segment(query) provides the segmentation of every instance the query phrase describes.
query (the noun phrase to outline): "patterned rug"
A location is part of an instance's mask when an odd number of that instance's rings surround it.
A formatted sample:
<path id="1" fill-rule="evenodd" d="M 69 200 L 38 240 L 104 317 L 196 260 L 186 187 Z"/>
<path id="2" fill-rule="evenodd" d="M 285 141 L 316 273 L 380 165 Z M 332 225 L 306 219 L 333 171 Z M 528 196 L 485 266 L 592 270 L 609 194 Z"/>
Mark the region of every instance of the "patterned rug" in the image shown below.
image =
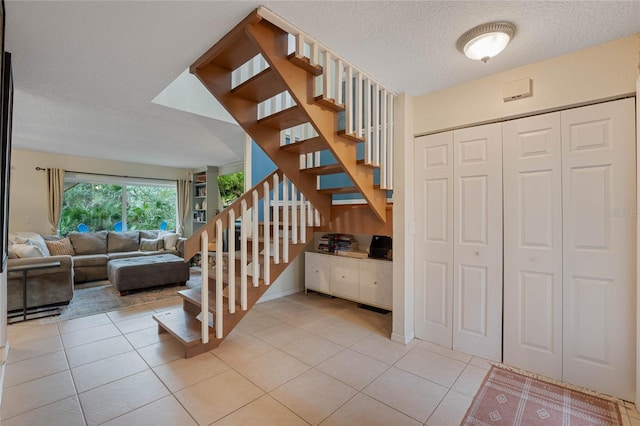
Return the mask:
<path id="1" fill-rule="evenodd" d="M 597 425 L 620 426 L 622 423 L 618 405 L 613 401 L 523 375 L 508 369 L 492 366 L 484 380 L 465 416 L 462 425 L 504 425 L 515 426 L 568 425 L 577 426 Z"/>
<path id="2" fill-rule="evenodd" d="M 107 280 L 78 284 L 74 287 L 74 296 L 68 305 L 60 307 L 60 316 L 51 317 L 52 321 L 61 320 L 66 320 L 111 311 L 126 307 L 141 305 L 171 298 L 178 297 L 177 292 L 189 288 L 199 288 L 201 284 L 200 268 L 192 268 L 190 270 L 190 278 L 186 286 L 169 285 L 133 291 L 125 296 L 120 296 L 119 291 Z"/>

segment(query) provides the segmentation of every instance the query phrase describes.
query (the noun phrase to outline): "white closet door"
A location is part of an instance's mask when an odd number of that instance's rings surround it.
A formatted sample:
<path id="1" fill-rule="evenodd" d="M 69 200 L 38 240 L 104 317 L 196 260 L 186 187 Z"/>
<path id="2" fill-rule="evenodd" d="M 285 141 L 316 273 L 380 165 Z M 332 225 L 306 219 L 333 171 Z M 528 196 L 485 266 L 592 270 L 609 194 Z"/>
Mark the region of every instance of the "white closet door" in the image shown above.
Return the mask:
<path id="1" fill-rule="evenodd" d="M 635 290 L 636 192 L 634 122 L 634 100 L 626 99 L 562 112 L 563 185 L 564 311 L 564 364 L 564 380 L 633 402 L 635 392 Z"/>
<path id="2" fill-rule="evenodd" d="M 415 331 L 418 338 L 451 348 L 453 332 L 452 317 L 453 253 L 453 131 L 416 138 L 415 164 L 416 181 L 415 188 L 416 221 L 415 268 Z"/>
<path id="3" fill-rule="evenodd" d="M 504 222 L 504 363 L 539 373 L 551 378 L 562 379 L 562 195 L 560 112 L 505 122 L 503 126 Z"/>
<path id="4" fill-rule="evenodd" d="M 502 162 L 502 138 L 501 123 L 487 125 L 454 131 L 454 250 L 453 349 L 498 361 L 502 360 Z"/>

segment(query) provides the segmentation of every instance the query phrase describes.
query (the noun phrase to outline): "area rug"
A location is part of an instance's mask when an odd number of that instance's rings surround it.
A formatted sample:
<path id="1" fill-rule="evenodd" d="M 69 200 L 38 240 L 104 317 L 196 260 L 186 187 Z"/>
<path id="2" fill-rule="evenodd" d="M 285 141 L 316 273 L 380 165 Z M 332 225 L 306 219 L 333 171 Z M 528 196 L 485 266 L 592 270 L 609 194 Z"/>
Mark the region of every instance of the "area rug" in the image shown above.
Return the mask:
<path id="1" fill-rule="evenodd" d="M 119 291 L 107 280 L 78 284 L 74 287 L 74 295 L 69 304 L 61 307 L 59 316 L 51 317 L 53 321 L 58 320 L 66 320 L 115 310 L 126 307 L 136 306 L 178 297 L 178 291 L 190 288 L 200 288 L 201 284 L 200 268 L 191 268 L 190 277 L 185 286 L 169 285 L 133 291 L 124 296 L 120 296 Z"/>
<path id="2" fill-rule="evenodd" d="M 599 425 L 618 426 L 622 425 L 621 418 L 617 402 L 524 375 L 508 369 L 492 366 L 472 402 L 461 425 L 473 425 L 482 426 L 487 425 L 532 426 L 551 425 L 556 426 L 567 425 L 576 426 Z"/>

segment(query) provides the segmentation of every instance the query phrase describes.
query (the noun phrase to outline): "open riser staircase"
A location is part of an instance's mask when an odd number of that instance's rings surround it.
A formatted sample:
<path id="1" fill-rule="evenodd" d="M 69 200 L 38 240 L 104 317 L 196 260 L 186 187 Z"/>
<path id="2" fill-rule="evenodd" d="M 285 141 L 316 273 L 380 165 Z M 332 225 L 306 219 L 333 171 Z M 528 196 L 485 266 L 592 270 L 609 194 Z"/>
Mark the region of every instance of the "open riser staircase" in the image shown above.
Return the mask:
<path id="1" fill-rule="evenodd" d="M 184 307 L 153 315 L 158 323 L 160 332 L 169 332 L 185 346 L 185 356 L 189 357 L 215 348 L 228 334 L 265 292 L 269 286 L 305 248 L 312 233 L 313 226 L 319 225 L 319 213 L 280 170 L 276 170 L 197 231 L 185 244 L 185 260 L 200 252 L 205 260 L 210 255 L 215 258 L 215 266 L 210 269 L 207 261 L 202 261 L 202 288 L 179 291 Z M 211 317 L 208 321 L 206 316 L 198 317 L 202 312 L 209 312 Z M 239 247 L 236 246 L 236 232 L 239 232 Z M 223 249 L 226 241 L 227 250 Z"/>
<path id="2" fill-rule="evenodd" d="M 279 168 L 204 226 L 186 241 L 185 260 L 201 251 L 204 260 L 212 252 L 209 242 L 215 241 L 215 268 L 210 272 L 203 261 L 202 290 L 188 290 L 179 292 L 183 299 L 183 308 L 155 315 L 161 332 L 168 331 L 185 344 L 185 356 L 191 356 L 216 347 L 296 256 L 303 251 L 313 227 L 323 225 L 342 214 L 333 199 L 341 194 L 357 194 L 369 206 L 373 220 L 382 224 L 389 219 L 387 192 L 393 189 L 393 107 L 395 95 L 351 64 L 264 7 L 260 7 L 250 14 L 193 64 L 190 69 Z M 323 185 L 323 179 L 333 176 L 351 182 L 340 186 Z M 234 247 L 235 223 L 240 223 L 240 247 Z M 230 245 L 225 253 L 220 245 L 224 238 Z M 208 319 L 200 312 L 211 312 L 214 318 Z"/>

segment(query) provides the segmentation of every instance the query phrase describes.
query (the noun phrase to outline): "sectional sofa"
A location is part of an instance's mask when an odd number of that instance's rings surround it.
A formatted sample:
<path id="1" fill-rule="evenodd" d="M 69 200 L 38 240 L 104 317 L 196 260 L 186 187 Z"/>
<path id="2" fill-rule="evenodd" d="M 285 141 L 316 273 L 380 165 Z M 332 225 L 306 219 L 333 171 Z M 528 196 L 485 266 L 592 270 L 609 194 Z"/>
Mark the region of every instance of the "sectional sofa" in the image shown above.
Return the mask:
<path id="1" fill-rule="evenodd" d="M 23 232 L 9 234 L 10 243 L 8 267 L 23 265 L 35 265 L 53 261 L 60 261 L 60 267 L 28 271 L 27 283 L 27 308 L 68 303 L 73 296 L 74 284 L 88 281 L 108 279 L 107 264 L 110 260 L 161 254 L 172 254 L 183 257 L 185 239 L 174 233 L 152 230 L 119 232 L 107 231 L 80 233 L 72 233 L 65 237 L 57 236 L 44 236 L 34 233 Z M 9 272 L 7 282 L 7 307 L 9 311 L 22 308 L 22 272 Z"/>

